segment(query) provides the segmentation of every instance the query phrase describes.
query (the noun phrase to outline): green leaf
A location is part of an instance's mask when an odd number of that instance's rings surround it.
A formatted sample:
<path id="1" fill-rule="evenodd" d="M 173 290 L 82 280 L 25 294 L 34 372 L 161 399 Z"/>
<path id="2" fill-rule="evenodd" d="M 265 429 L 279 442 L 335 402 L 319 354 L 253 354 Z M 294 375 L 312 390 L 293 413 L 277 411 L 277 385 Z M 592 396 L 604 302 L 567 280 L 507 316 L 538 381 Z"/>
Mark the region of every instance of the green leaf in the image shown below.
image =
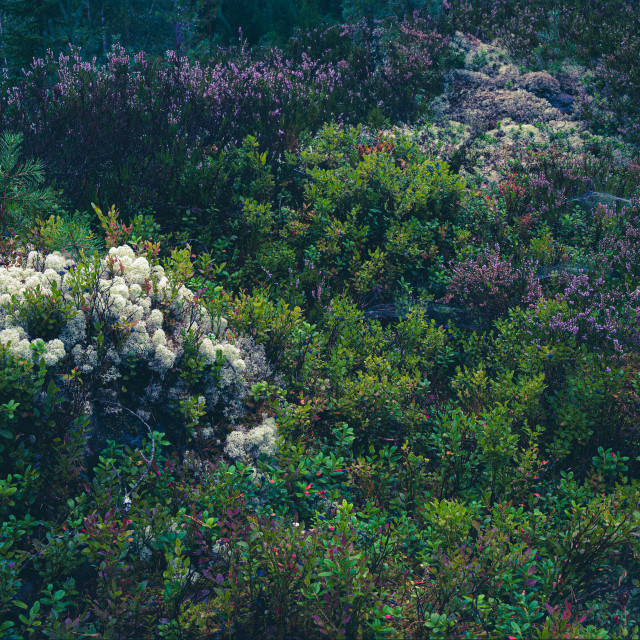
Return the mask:
<path id="1" fill-rule="evenodd" d="M 41 605 L 39 600 L 37 600 L 31 608 L 29 614 L 31 619 L 33 619 L 40 611 Z"/>

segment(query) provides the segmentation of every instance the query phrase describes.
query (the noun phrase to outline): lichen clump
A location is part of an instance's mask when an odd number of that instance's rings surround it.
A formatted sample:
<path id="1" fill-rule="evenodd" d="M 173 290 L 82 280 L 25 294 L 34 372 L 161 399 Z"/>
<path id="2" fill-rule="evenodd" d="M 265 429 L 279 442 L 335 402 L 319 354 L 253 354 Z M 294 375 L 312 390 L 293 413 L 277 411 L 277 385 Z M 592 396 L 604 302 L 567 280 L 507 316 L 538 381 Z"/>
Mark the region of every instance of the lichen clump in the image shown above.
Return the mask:
<path id="1" fill-rule="evenodd" d="M 260 425 L 245 432 L 238 430 L 232 432 L 228 437 L 224 451 L 231 458 L 238 459 L 254 457 L 264 454 L 268 456 L 273 456 L 277 450 L 277 441 L 278 435 L 276 423 L 274 417 L 267 417 L 265 413 L 263 417 L 263 421 Z"/>
<path id="2" fill-rule="evenodd" d="M 244 351 L 232 343 L 236 338 L 227 328 L 227 320 L 221 317 L 212 318 L 197 296 L 169 271 L 159 265 L 152 266 L 146 258 L 137 256 L 129 245 L 110 249 L 103 259 L 96 256 L 77 263 L 56 252 L 45 256 L 32 250 L 23 263 L 0 269 L 0 343 L 8 347 L 18 359 L 38 363 L 42 357 L 47 368 L 58 367 L 63 374 L 76 370 L 94 391 L 90 411 L 94 415 L 122 415 L 121 406 L 130 407 L 140 415 L 155 419 L 168 431 L 166 423 L 181 415 L 190 419 L 192 426 L 203 423 L 210 432 L 212 423 L 237 424 L 242 414 L 242 400 L 250 384 L 268 369 L 260 359 L 259 348 L 252 349 L 245 338 L 239 342 Z M 57 334 L 44 341 L 42 327 Z M 257 359 L 261 366 L 246 362 Z"/>

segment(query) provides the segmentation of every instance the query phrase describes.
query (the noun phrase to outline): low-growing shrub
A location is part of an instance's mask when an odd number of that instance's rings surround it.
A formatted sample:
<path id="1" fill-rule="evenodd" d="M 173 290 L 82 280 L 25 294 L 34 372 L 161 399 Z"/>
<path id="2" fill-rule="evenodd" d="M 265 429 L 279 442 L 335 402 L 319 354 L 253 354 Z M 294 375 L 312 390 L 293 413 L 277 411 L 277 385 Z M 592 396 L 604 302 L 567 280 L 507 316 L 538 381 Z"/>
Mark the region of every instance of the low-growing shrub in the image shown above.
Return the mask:
<path id="1" fill-rule="evenodd" d="M 518 305 L 525 307 L 535 303 L 542 293 L 541 286 L 535 276 L 536 264 L 527 264 L 515 269 L 509 261 L 502 259 L 499 244 L 492 249 L 488 247 L 476 257 L 456 265 L 452 269 L 452 274 L 447 285 L 447 292 L 442 301 L 448 303 L 452 301 L 467 305 L 493 318 L 501 316 L 511 307 Z"/>

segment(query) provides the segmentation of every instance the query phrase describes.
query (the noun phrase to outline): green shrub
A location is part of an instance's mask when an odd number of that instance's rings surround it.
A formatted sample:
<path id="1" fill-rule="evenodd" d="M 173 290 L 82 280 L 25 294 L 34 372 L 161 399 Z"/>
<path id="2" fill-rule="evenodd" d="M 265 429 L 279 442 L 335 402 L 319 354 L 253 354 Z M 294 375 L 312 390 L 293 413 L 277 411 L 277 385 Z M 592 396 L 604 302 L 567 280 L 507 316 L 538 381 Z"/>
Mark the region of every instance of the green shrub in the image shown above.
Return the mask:
<path id="1" fill-rule="evenodd" d="M 21 326 L 29 335 L 36 336 L 46 341 L 58 338 L 61 330 L 74 316 L 76 312 L 71 303 L 65 300 L 63 294 L 55 280 L 51 283 L 49 292 L 42 290 L 39 284 L 32 290 L 27 289 L 20 295 L 12 294 L 10 302 L 3 304 L 3 309 L 8 317 L 12 320 L 14 325 Z"/>
<path id="2" fill-rule="evenodd" d="M 55 194 L 50 187 L 45 187 L 44 167 L 41 161 L 29 159 L 19 164 L 20 149 L 22 142 L 22 135 L 4 131 L 0 140 L 0 224 L 4 232 L 8 225 L 20 230 L 28 229 L 38 213 L 45 211 L 56 206 Z"/>

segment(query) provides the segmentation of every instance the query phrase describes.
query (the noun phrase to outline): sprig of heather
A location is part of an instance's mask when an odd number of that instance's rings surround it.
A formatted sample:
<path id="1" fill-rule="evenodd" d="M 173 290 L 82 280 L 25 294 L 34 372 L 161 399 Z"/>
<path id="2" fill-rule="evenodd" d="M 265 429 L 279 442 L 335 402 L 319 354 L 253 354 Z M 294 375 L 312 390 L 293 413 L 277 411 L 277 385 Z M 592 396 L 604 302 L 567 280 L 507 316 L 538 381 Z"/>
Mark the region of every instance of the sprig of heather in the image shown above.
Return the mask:
<path id="1" fill-rule="evenodd" d="M 286 51 L 275 47 L 249 50 L 237 48 L 220 49 L 208 66 L 168 50 L 164 59 L 151 59 L 143 52 L 131 56 L 115 45 L 103 67 L 84 59 L 80 49 L 71 47 L 69 53 L 35 60 L 17 84 L 1 90 L 0 126 L 22 132 L 28 153 L 43 159 L 51 177 L 56 178 L 81 209 L 97 194 L 116 194 L 123 201 L 122 180 L 130 180 L 130 195 L 147 206 L 157 206 L 158 193 L 174 181 L 186 159 L 197 149 L 221 148 L 254 134 L 262 147 L 277 155 L 294 146 L 302 131 L 315 129 L 328 120 L 364 120 L 376 109 L 384 116 L 413 117 L 437 82 L 447 39 L 437 33 L 430 22 L 417 18 L 408 18 L 398 25 L 340 25 L 322 32 L 315 43 L 293 43 Z"/>
<path id="2" fill-rule="evenodd" d="M 527 263 L 519 267 L 514 267 L 508 258 L 503 258 L 498 243 L 493 248 L 487 247 L 476 256 L 454 266 L 442 302 L 453 302 L 464 305 L 493 317 L 500 317 L 511 307 L 519 306 L 528 307 L 535 303 L 542 294 L 541 286 L 535 275 L 537 263 Z"/>
<path id="3" fill-rule="evenodd" d="M 575 274 L 565 272 L 560 275 L 558 281 L 559 292 L 555 297 L 557 311 L 544 329 L 568 338 L 575 338 L 578 343 L 585 344 L 598 351 L 605 352 L 611 351 L 620 354 L 640 349 L 640 333 L 638 326 L 640 309 L 640 197 L 631 200 L 631 205 L 620 210 L 603 206 L 599 207 L 597 213 L 604 234 L 587 268 Z"/>

